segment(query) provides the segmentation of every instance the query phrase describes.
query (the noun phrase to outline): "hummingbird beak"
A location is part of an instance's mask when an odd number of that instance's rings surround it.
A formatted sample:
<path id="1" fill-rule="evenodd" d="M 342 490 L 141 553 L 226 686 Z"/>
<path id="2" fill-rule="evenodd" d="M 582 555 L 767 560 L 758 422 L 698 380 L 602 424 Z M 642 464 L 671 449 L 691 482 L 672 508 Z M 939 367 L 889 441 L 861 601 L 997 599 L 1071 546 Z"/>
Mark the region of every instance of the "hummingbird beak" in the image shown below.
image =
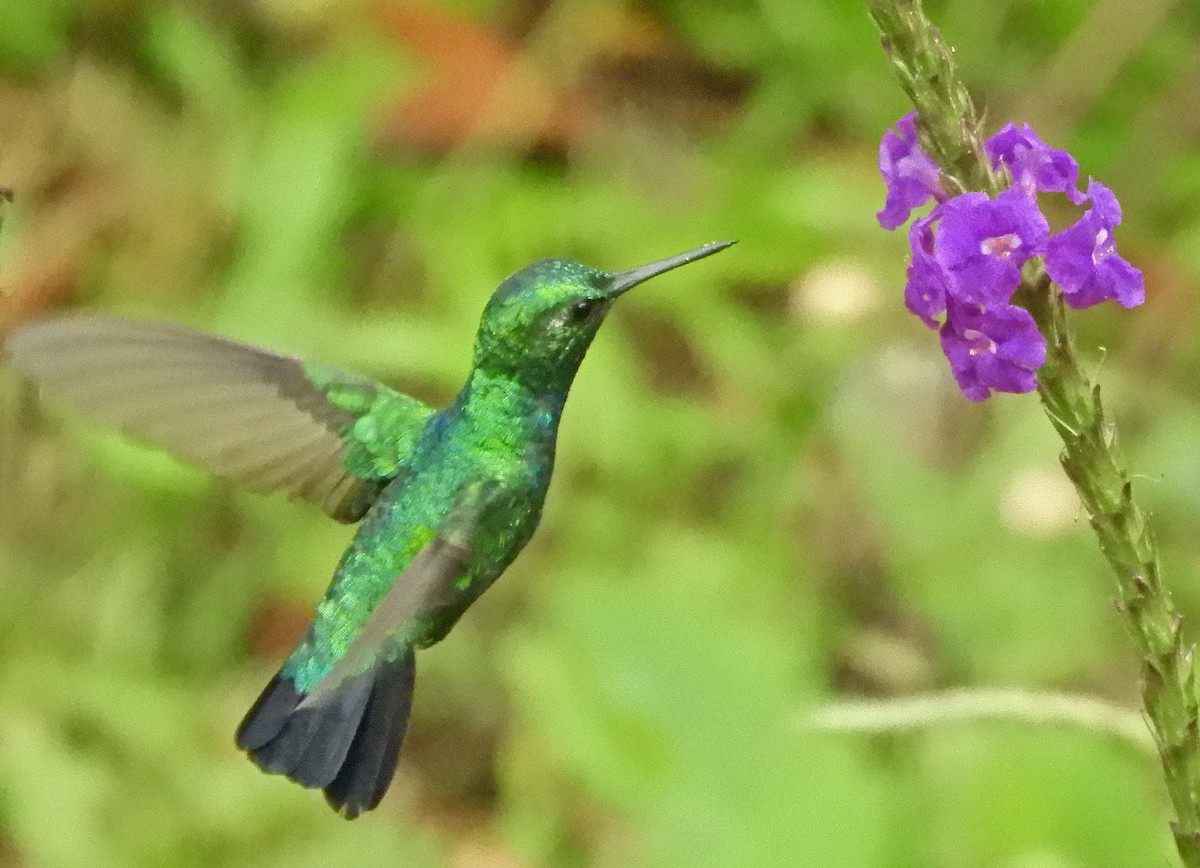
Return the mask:
<path id="1" fill-rule="evenodd" d="M 711 255 L 736 243 L 731 240 L 710 243 L 690 251 L 628 270 L 614 273 L 611 277 L 611 282 L 606 294 L 609 299 L 615 298 L 635 286 L 665 272 Z"/>

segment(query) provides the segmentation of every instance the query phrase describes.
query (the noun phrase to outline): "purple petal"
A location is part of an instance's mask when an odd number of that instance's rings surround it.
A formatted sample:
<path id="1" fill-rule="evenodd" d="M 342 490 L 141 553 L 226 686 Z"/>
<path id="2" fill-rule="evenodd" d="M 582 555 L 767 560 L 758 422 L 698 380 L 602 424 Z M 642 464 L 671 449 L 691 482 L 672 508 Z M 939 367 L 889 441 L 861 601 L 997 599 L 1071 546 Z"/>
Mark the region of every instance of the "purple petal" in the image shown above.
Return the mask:
<path id="1" fill-rule="evenodd" d="M 1039 210 L 1035 199 L 1014 186 L 993 199 L 982 193 L 965 193 L 939 205 L 941 220 L 937 235 L 937 257 L 952 278 L 949 293 L 965 302 L 991 306 L 1007 304 L 1020 282 L 1020 267 L 1027 260 L 1042 251 L 1049 226 Z"/>
<path id="2" fill-rule="evenodd" d="M 1016 126 L 1010 123 L 985 142 L 985 148 L 995 168 L 1006 167 L 1012 175 L 1016 186 L 1021 187 L 1029 195 L 1039 192 L 1063 192 L 1074 204 L 1082 204 L 1086 196 L 1078 189 L 1079 166 L 1074 158 L 1065 150 L 1051 148 L 1027 125 Z"/>
<path id="3" fill-rule="evenodd" d="M 923 205 L 934 197 L 940 201 L 945 195 L 940 184 L 940 173 L 935 163 L 921 148 L 917 139 L 914 113 L 910 113 L 899 120 L 893 129 L 887 131 L 881 141 L 879 151 L 879 167 L 887 187 L 885 207 L 876 214 L 882 228 L 895 230 L 909 219 L 912 210 Z"/>
<path id="4" fill-rule="evenodd" d="M 1105 260 L 1100 269 L 1100 281 L 1106 284 L 1107 290 L 1121 306 L 1128 309 L 1139 306 L 1145 302 L 1144 278 L 1141 271 L 1119 256 L 1114 254 Z"/>
<path id="5" fill-rule="evenodd" d="M 1086 215 L 1073 225 L 1051 237 L 1047 243 L 1045 262 L 1047 272 L 1051 279 L 1063 289 L 1064 295 L 1072 306 L 1086 307 L 1104 300 L 1100 297 L 1082 304 L 1082 293 L 1094 270 L 1093 255 L 1096 244 L 1096 227 L 1090 217 Z M 1078 296 L 1075 300 L 1071 301 L 1071 296 Z"/>
<path id="6" fill-rule="evenodd" d="M 907 271 L 907 280 L 905 288 L 905 303 L 907 308 L 924 322 L 928 327 L 936 329 L 938 325 L 937 319 L 946 309 L 946 291 L 948 276 L 933 254 L 934 240 L 930 224 L 936 217 L 936 213 L 913 222 L 909 234 L 910 244 L 912 248 L 912 259 Z"/>
<path id="7" fill-rule="evenodd" d="M 1033 256 L 1041 253 L 1049 230 L 1048 222 L 1037 206 L 1037 200 L 1019 188 L 1013 187 L 1000 193 L 992 203 L 990 237 L 1016 235 L 1020 242 L 1010 253 L 1016 264 L 1020 265 Z"/>
<path id="8" fill-rule="evenodd" d="M 955 332 L 946 323 L 941 330 L 941 343 L 943 351 L 950 363 L 952 373 L 961 390 L 967 398 L 973 401 L 981 401 L 990 396 L 990 389 L 981 381 L 979 367 L 974 360 L 972 343 Z"/>
<path id="9" fill-rule="evenodd" d="M 1112 190 L 1102 183 L 1090 178 L 1087 193 L 1087 199 L 1091 201 L 1093 211 L 1101 226 L 1111 229 L 1122 223 L 1122 210 L 1115 194 Z"/>
<path id="10" fill-rule="evenodd" d="M 941 343 L 959 387 L 970 400 L 979 401 L 986 399 L 992 391 L 1020 393 L 1036 389 L 1036 371 L 1045 361 L 1046 344 L 1031 315 L 1024 309 L 1008 305 L 991 309 L 961 303 L 952 299 L 948 304 L 947 319 L 941 330 Z"/>
<path id="11" fill-rule="evenodd" d="M 1045 340 L 1038 329 L 1032 315 L 1024 309 L 1015 305 L 989 311 L 986 316 L 987 321 L 982 329 L 997 345 L 996 354 L 997 358 L 1032 371 L 1041 367 L 1045 362 L 1047 346 Z"/>
<path id="12" fill-rule="evenodd" d="M 938 210 L 941 218 L 937 241 L 938 258 L 950 268 L 979 253 L 980 235 L 976 227 L 983 220 L 981 216 L 990 203 L 989 196 L 980 192 L 968 192 L 952 198 L 941 204 Z"/>
<path id="13" fill-rule="evenodd" d="M 980 359 L 978 379 L 994 391 L 1019 394 L 1034 391 L 1037 387 L 1037 380 L 1034 372 L 1006 361 L 997 356 L 991 356 Z"/>
<path id="14" fill-rule="evenodd" d="M 1020 284 L 1021 271 L 1011 260 L 982 255 L 964 259 L 951 274 L 950 294 L 963 302 L 990 307 L 1007 304 Z"/>
<path id="15" fill-rule="evenodd" d="M 938 236 L 939 258 L 953 270 L 969 259 L 981 256 L 1011 260 L 1018 267 L 1031 257 L 1041 252 L 1048 230 L 1048 223 L 1037 207 L 1036 200 L 1014 187 L 1003 192 L 993 200 L 982 193 L 966 193 L 944 203 L 941 207 L 943 220 Z"/>
<path id="16" fill-rule="evenodd" d="M 1064 300 L 1073 308 L 1082 309 L 1113 298 L 1126 308 L 1138 306 L 1145 301 L 1144 284 L 1142 273 L 1116 252 L 1113 230 L 1121 221 L 1121 209 L 1116 197 L 1109 188 L 1094 180 L 1089 183 L 1088 193 L 1093 205 L 1076 223 L 1049 239 L 1046 246 L 1045 264 L 1048 276 L 1062 288 Z"/>

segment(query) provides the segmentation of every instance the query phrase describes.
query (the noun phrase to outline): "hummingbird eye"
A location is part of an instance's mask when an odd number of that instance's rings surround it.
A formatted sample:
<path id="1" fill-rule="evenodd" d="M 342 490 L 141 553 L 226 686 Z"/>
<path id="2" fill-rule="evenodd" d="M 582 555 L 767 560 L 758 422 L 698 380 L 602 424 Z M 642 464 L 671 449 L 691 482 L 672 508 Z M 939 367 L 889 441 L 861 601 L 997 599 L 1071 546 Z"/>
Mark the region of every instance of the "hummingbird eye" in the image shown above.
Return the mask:
<path id="1" fill-rule="evenodd" d="M 579 324 L 585 321 L 592 315 L 599 305 L 599 301 L 594 299 L 581 299 L 572 303 L 567 312 L 567 319 L 573 324 Z"/>

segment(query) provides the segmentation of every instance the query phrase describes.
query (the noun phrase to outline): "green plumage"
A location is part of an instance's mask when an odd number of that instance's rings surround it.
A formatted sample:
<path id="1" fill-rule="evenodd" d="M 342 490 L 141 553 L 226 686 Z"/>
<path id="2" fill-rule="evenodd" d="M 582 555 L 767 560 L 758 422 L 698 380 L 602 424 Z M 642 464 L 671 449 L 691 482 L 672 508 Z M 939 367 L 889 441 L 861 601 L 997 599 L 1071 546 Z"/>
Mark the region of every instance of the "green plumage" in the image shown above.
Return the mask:
<path id="1" fill-rule="evenodd" d="M 15 333 L 5 345 L 15 365 L 86 409 L 139 437 L 260 491 L 280 491 L 312 501 L 343 522 L 362 520 L 306 635 L 251 709 L 238 732 L 238 743 L 265 770 L 324 790 L 331 804 L 350 818 L 376 805 L 390 783 L 405 730 L 415 677 L 414 650 L 437 643 L 520 552 L 537 527 L 552 471 L 558 425 L 571 382 L 614 298 L 645 279 L 725 248 L 725 241 L 616 275 L 564 260 L 543 260 L 511 276 L 492 295 L 481 320 L 470 377 L 452 405 L 440 411 L 362 377 L 175 326 L 93 318 L 37 324 Z"/>

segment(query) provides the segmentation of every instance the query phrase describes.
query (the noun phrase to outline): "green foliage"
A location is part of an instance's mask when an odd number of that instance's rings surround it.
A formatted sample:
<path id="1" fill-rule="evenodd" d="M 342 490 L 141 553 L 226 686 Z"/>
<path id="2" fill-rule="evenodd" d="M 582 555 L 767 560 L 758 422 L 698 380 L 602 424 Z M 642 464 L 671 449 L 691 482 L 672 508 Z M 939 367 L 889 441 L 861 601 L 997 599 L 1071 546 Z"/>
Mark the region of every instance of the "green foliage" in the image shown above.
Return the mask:
<path id="1" fill-rule="evenodd" d="M 599 335 L 568 402 L 544 525 L 525 554 L 441 645 L 423 654 L 414 720 L 396 783 L 380 811 L 347 825 L 315 794 L 258 772 L 233 748 L 232 731 L 321 595 L 350 533 L 307 506 L 249 497 L 41 402 L 7 370 L 0 377 L 0 865 L 693 865 L 964 866 L 1171 864 L 1168 811 L 1154 760 L 1089 730 L 978 721 L 875 736 L 812 731 L 809 712 L 843 693 L 884 698 L 962 684 L 1076 690 L 1135 706 L 1136 662 L 1112 610 L 1110 580 L 1075 502 L 1056 500 L 1056 443 L 1033 402 L 1011 397 L 966 407 L 919 323 L 901 308 L 905 239 L 878 230 L 877 136 L 905 109 L 863 7 L 843 3 L 647 2 L 625 17 L 614 4 L 448 2 L 440 11 L 524 40 L 524 58 L 560 82 L 582 63 L 581 98 L 600 119 L 561 141 L 399 143 L 380 132 L 430 79 L 433 65 L 360 3 L 12 2 L 1 2 L 0 184 L 18 188 L 0 238 L 0 315 L 43 315 L 68 305 L 181 321 L 365 374 L 436 404 L 454 394 L 467 370 L 476 319 L 492 287 L 518 267 L 544 256 L 575 256 L 599 268 L 622 269 L 723 237 L 741 239 L 733 250 L 630 292 Z M 1047 138 L 1072 147 L 1127 203 L 1121 249 L 1149 272 L 1145 311 L 1090 315 L 1086 345 L 1106 347 L 1100 371 L 1184 611 L 1200 615 L 1196 554 L 1200 345 L 1193 339 L 1200 225 L 1192 146 L 1174 120 L 1191 16 L 1149 28 L 1111 79 L 1051 93 L 1044 71 L 1096 33 L 1091 3 L 1012 3 L 991 17 L 960 1 L 935 10 L 994 127 L 1019 105 Z M 1113 50 L 1105 36 L 1084 59 Z M 572 15 L 589 26 L 560 34 Z"/>

